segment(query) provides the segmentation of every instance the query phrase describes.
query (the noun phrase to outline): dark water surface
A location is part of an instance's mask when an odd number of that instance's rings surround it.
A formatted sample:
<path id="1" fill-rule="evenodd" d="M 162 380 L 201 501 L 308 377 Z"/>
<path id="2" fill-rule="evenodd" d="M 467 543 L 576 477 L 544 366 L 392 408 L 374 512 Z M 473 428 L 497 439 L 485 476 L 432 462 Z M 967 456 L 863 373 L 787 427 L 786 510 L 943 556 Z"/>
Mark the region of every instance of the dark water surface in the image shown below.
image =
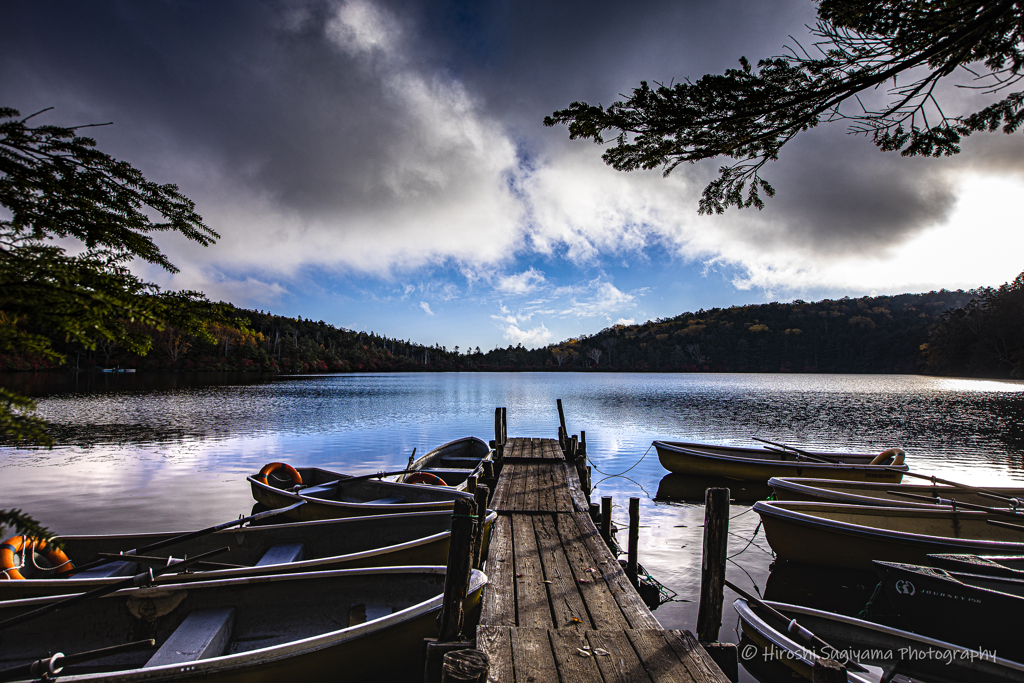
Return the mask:
<path id="1" fill-rule="evenodd" d="M 226 520 L 248 512 L 253 504 L 245 477 L 273 459 L 360 474 L 403 467 L 414 446 L 420 454 L 441 443 L 467 435 L 493 439 L 493 408 L 507 405 L 509 436 L 557 436 L 556 398 L 563 399 L 570 432 L 586 431 L 596 497 L 609 494 L 615 499 L 615 519 L 624 524 L 627 497 L 642 497 L 640 563 L 679 597 L 654 612 L 665 627 L 694 629 L 699 588 L 703 510 L 700 504 L 664 501 L 685 495 L 686 481 L 668 478 L 650 444 L 655 438 L 751 445 L 753 436 L 819 450 L 878 452 L 890 446 L 903 447 L 913 470 L 980 485 L 1024 481 L 1024 382 L 947 379 L 904 376 L 689 374 L 451 373 L 269 377 L 246 375 L 0 375 L 0 384 L 37 397 L 42 415 L 55 424 L 58 446 L 49 451 L 0 447 L 0 508 L 20 507 L 59 533 L 188 529 Z M 762 534 L 751 540 L 759 519 L 745 504 L 732 508 L 729 579 L 739 585 L 766 588 L 772 556 Z M 775 572 L 769 596 L 813 601 L 805 574 Z M 834 609 L 851 611 L 863 597 L 865 579 L 842 577 L 842 590 L 824 590 Z M 727 604 L 721 639 L 734 639 L 735 615 Z"/>

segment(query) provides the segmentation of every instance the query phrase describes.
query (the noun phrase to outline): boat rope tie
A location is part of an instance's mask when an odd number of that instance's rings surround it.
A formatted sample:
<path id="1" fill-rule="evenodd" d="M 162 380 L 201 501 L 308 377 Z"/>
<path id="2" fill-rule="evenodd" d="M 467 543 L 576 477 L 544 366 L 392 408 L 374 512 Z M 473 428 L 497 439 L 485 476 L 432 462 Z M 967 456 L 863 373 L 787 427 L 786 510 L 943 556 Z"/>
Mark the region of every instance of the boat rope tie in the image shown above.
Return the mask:
<path id="1" fill-rule="evenodd" d="M 756 537 L 761 528 L 763 520 L 761 520 L 756 527 L 752 536 L 748 541 L 746 546 L 741 550 L 728 557 L 727 559 L 731 559 L 743 553 L 753 544 Z M 759 546 L 755 546 L 757 547 L 767 554 L 767 551 L 765 551 Z"/>
<path id="2" fill-rule="evenodd" d="M 874 602 L 882 590 L 882 583 L 880 580 L 876 585 L 876 586 L 871 596 L 865 606 L 857 615 L 858 618 L 868 619 L 870 616 L 870 612 Z"/>
<path id="3" fill-rule="evenodd" d="M 605 476 L 605 479 L 622 476 L 640 464 L 650 451 L 654 444 L 652 443 L 638 461 L 625 470 L 617 474 L 609 474 L 596 467 L 596 465 L 591 464 L 591 467 L 596 471 Z"/>

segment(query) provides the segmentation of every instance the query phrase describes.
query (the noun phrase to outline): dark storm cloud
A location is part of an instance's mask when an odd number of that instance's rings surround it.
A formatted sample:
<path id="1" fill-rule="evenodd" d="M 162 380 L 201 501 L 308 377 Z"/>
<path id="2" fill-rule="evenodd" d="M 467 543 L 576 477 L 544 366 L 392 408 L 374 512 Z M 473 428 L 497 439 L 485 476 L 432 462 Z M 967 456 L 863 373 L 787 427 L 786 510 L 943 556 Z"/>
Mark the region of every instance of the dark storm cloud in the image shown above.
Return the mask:
<path id="1" fill-rule="evenodd" d="M 525 245 L 517 211 L 536 216 L 557 214 L 536 205 L 546 197 L 560 197 L 562 185 L 529 192 L 531 173 L 541 167 L 569 169 L 546 177 L 572 178 L 575 170 L 597 163 L 602 149 L 588 142 L 570 142 L 564 127 L 542 128 L 543 116 L 576 100 L 609 103 L 644 80 L 668 82 L 734 67 L 741 54 L 756 59 L 777 54 L 813 20 L 815 5 L 808 1 L 705 0 L 698 2 L 426 2 L 410 0 L 371 2 L 238 2 L 25 2 L 0 5 L 0 87 L 5 105 L 29 111 L 47 106 L 59 107 L 47 121 L 63 123 L 114 120 L 116 127 L 94 130 L 103 148 L 142 167 L 157 180 L 177 182 L 234 242 L 237 252 L 264 250 L 262 263 L 355 262 L 364 251 L 331 245 L 365 234 L 361 249 L 375 239 L 382 263 L 393 253 L 421 252 L 441 260 L 454 254 L 478 254 L 491 261 Z M 612 215 L 621 225 L 601 224 L 608 238 L 586 237 L 590 246 L 643 245 L 636 225 L 667 231 L 669 224 L 733 230 L 738 237 L 825 254 L 864 253 L 898 243 L 947 215 L 955 196 L 946 161 L 922 161 L 883 154 L 836 123 L 801 136 L 764 173 L 780 192 L 765 212 L 742 211 L 712 223 L 695 217 L 698 192 L 720 163 L 678 169 L 685 186 L 649 191 L 651 180 L 624 174 L 605 183 L 628 186 Z M 372 12 L 377 7 L 394 43 L 378 50 L 373 35 L 349 36 L 350 44 L 332 34 L 331 23 L 345 7 Z M 986 142 L 955 168 L 996 169 L 1021 165 L 1008 146 Z M 563 229 L 533 225 L 537 245 L 563 239 Z M 628 202 L 637 196 L 652 203 L 630 216 Z M 444 214 L 461 210 L 458 221 Z M 653 214 L 662 224 L 644 223 Z"/>

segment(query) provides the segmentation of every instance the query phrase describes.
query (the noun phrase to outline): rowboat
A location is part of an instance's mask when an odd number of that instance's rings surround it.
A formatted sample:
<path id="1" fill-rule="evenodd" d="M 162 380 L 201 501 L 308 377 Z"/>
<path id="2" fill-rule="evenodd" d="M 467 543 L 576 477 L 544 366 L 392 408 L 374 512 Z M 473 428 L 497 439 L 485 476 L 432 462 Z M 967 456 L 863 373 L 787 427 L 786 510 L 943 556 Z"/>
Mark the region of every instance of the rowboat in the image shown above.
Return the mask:
<path id="1" fill-rule="evenodd" d="M 345 570 L 240 578 L 124 590 L 39 617 L 3 631 L 0 641 L 0 670 L 22 666 L 58 653 L 73 654 L 153 637 L 157 648 L 136 650 L 69 667 L 60 673 L 60 681 L 106 681 L 124 683 L 185 680 L 224 683 L 275 683 L 308 680 L 353 681 L 410 680 L 416 677 L 423 638 L 437 635 L 436 619 L 442 603 L 445 568 L 416 566 Z M 58 599 L 50 597 L 0 603 L 0 621 L 15 617 Z M 488 578 L 474 570 L 464 605 L 468 612 L 467 621 L 479 611 L 480 593 Z M 38 680 L 38 675 L 23 675 L 15 680 Z"/>
<path id="2" fill-rule="evenodd" d="M 296 468 L 302 483 L 297 485 L 291 477 L 286 479 L 276 476 L 279 470 L 264 476 L 254 475 L 247 477 L 255 500 L 271 509 L 286 507 L 303 500 L 305 504 L 285 514 L 290 518 L 301 521 L 332 519 L 357 516 L 452 510 L 455 500 L 473 496 L 450 487 L 417 485 L 359 478 L 350 482 L 351 476 L 317 468 Z"/>
<path id="3" fill-rule="evenodd" d="M 752 507 L 761 517 L 768 542 L 779 558 L 809 564 L 872 570 L 871 559 L 922 565 L 928 565 L 927 555 L 935 553 L 1024 555 L 1024 525 L 1006 524 L 1008 517 L 990 512 L 916 508 L 759 501 Z"/>
<path id="4" fill-rule="evenodd" d="M 875 562 L 875 567 L 886 595 L 901 618 L 914 632 L 938 638 L 1024 662 L 1024 652 L 1021 648 L 1019 615 L 1024 607 L 1024 579 L 976 575 L 901 563 Z"/>
<path id="5" fill-rule="evenodd" d="M 911 497 L 954 499 L 959 503 L 986 506 L 998 506 L 1003 504 L 989 496 L 982 495 L 979 491 L 994 493 L 1007 498 L 1018 498 L 1024 501 L 1024 487 L 992 487 L 983 489 L 942 485 L 928 485 L 896 483 L 860 482 L 804 478 L 774 477 L 768 481 L 775 493 L 775 499 L 782 501 L 824 502 L 892 507 L 915 507 L 934 508 L 937 503 Z"/>
<path id="6" fill-rule="evenodd" d="M 730 499 L 735 502 L 751 502 L 768 498 L 773 490 L 764 483 L 695 475 L 688 475 L 669 473 L 661 479 L 655 499 L 658 502 L 704 502 L 707 488 L 728 488 L 730 492 Z"/>
<path id="7" fill-rule="evenodd" d="M 787 618 L 784 622 L 762 607 L 740 599 L 733 602 L 741 627 L 740 649 L 745 668 L 787 674 L 811 681 L 814 664 L 822 656 L 844 663 L 856 662 L 868 671 L 861 672 L 847 671 L 847 681 L 859 683 L 893 680 L 898 675 L 932 683 L 1021 683 L 1024 679 L 1024 665 L 996 656 L 981 656 L 978 651 L 940 640 L 850 617 L 784 603 L 765 602 Z M 831 645 L 816 651 L 793 635 L 790 619 Z"/>
<path id="8" fill-rule="evenodd" d="M 931 554 L 929 558 L 930 564 L 935 567 L 947 570 L 981 575 L 998 576 L 1013 578 L 1024 578 L 1024 557 L 1018 556 L 1003 556 L 952 554 Z"/>
<path id="9" fill-rule="evenodd" d="M 411 477 L 414 482 L 421 481 L 428 483 L 435 477 L 448 486 L 462 490 L 466 488 L 468 477 L 474 474 L 478 476 L 482 470 L 482 463 L 490 455 L 491 451 L 487 443 L 476 437 L 471 436 L 455 440 L 437 447 L 421 457 L 410 462 L 406 469 L 417 473 L 396 475 L 395 481 L 408 482 Z M 423 475 L 431 475 L 429 478 Z"/>
<path id="10" fill-rule="evenodd" d="M 815 477 L 863 481 L 877 481 L 899 483 L 903 473 L 909 469 L 903 462 L 902 450 L 894 449 L 878 454 L 831 453 L 777 449 L 739 447 L 680 442 L 653 441 L 663 467 L 673 473 L 765 482 L 774 477 Z"/>
<path id="11" fill-rule="evenodd" d="M 157 577 L 156 585 L 259 575 L 367 567 L 446 564 L 450 538 L 451 512 L 426 512 L 256 526 L 234 529 L 226 529 L 170 545 L 152 553 L 141 553 L 146 559 L 136 559 L 129 556 L 62 578 L 54 577 L 52 571 L 35 569 L 41 562 L 25 562 L 19 572 L 27 578 L 19 580 L 0 581 L 0 600 L 4 600 L 83 592 L 112 584 L 143 571 L 148 567 L 166 565 L 169 557 L 190 557 L 226 546 L 231 550 L 217 561 L 190 568 L 189 573 L 167 574 Z M 79 567 L 101 559 L 99 553 L 118 554 L 149 546 L 184 534 L 180 533 L 148 533 L 144 534 L 73 536 L 60 537 L 64 552 Z M 496 519 L 496 512 L 487 517 L 488 526 Z"/>

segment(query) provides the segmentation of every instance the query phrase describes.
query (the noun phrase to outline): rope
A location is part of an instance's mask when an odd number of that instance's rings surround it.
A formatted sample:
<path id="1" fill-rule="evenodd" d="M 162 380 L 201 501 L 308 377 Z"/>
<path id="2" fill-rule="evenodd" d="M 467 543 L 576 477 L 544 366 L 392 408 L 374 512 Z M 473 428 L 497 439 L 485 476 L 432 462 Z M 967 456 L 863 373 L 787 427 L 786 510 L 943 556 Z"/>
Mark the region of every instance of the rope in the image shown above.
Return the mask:
<path id="1" fill-rule="evenodd" d="M 882 589 L 882 582 L 880 581 L 876 586 L 872 594 L 864 608 L 857 614 L 858 618 L 868 619 L 870 615 L 870 611 L 874 601 L 878 596 Z"/>
<path id="2" fill-rule="evenodd" d="M 763 520 L 758 523 L 752 536 L 747 543 L 747 544 L 743 549 L 732 555 L 727 557 L 727 559 L 731 559 L 741 554 L 747 550 L 754 542 L 760 529 L 762 524 Z M 767 554 L 770 554 L 759 546 L 755 545 L 755 546 Z"/>
<path id="3" fill-rule="evenodd" d="M 617 474 L 609 474 L 601 470 L 591 463 L 591 467 L 600 474 L 605 475 L 605 479 L 622 476 L 640 464 L 653 447 L 653 441 L 652 443 L 638 461 L 625 470 Z"/>

